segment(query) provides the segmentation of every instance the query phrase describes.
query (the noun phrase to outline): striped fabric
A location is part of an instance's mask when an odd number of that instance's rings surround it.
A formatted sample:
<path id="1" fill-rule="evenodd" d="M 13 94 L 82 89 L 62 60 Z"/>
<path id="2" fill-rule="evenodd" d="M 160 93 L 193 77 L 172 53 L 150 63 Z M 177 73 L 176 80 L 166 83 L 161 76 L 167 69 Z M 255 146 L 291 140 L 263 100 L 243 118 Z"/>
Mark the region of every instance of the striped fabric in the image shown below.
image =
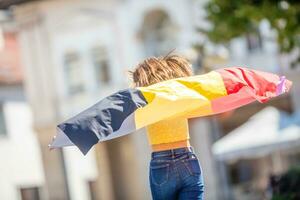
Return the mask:
<path id="1" fill-rule="evenodd" d="M 205 116 L 220 113 L 234 109 L 250 103 L 256 100 L 263 103 L 271 98 L 286 92 L 290 89 L 292 83 L 283 77 L 270 73 L 253 70 L 247 68 L 233 67 L 212 71 L 206 74 L 169 80 L 146 87 L 132 88 L 119 91 L 101 100 L 97 103 L 72 118 L 65 121 L 57 126 L 57 135 L 49 148 L 56 148 L 73 145 L 77 146 L 83 154 L 86 154 L 92 147 L 96 143 L 129 134 L 139 129 L 162 120 L 170 119 L 178 117 L 184 117 L 189 118 Z"/>

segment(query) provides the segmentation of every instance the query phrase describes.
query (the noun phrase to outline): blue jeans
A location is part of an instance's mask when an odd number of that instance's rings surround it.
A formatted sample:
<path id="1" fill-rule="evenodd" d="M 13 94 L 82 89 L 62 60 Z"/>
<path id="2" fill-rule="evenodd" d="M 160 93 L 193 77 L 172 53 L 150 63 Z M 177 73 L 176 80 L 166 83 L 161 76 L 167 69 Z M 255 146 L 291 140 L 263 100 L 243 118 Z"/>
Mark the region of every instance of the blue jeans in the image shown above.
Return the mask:
<path id="1" fill-rule="evenodd" d="M 149 177 L 152 196 L 154 200 L 184 200 L 188 199 L 195 200 L 203 200 L 204 186 L 202 172 L 199 162 L 191 147 L 187 148 L 181 148 L 170 150 L 155 152 L 152 153 L 152 158 L 150 164 L 150 175 Z"/>

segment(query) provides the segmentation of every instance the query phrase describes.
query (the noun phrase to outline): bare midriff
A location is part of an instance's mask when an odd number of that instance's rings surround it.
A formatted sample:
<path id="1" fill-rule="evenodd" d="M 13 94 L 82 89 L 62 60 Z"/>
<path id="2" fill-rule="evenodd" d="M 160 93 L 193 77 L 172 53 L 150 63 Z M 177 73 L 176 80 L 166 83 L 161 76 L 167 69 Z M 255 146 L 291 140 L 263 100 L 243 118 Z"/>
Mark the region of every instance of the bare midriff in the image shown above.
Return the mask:
<path id="1" fill-rule="evenodd" d="M 185 118 L 175 118 L 177 119 L 172 119 L 158 122 L 147 127 L 147 131 L 148 139 L 153 151 L 160 151 L 173 149 L 185 147 L 189 147 L 190 145 L 189 139 L 188 120 Z"/>
<path id="2" fill-rule="evenodd" d="M 190 147 L 190 143 L 189 140 L 184 140 L 182 141 L 175 142 L 169 143 L 165 143 L 161 144 L 151 145 L 153 153 L 154 152 L 167 150 L 181 148 L 186 147 Z"/>

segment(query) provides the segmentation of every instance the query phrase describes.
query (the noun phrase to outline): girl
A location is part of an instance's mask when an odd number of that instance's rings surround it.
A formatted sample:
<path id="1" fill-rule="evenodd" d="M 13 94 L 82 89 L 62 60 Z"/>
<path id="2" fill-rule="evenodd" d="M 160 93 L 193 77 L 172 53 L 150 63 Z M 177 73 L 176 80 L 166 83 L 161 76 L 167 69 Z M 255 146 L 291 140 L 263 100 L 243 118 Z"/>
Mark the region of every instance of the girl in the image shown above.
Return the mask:
<path id="1" fill-rule="evenodd" d="M 175 199 L 184 200 L 188 199 L 197 200 L 195 199 L 202 200 L 204 188 L 202 172 L 199 162 L 189 142 L 189 137 L 188 120 L 184 117 L 157 122 L 147 127 L 147 131 L 148 139 L 153 151 L 151 157 L 149 178 L 152 196 L 154 200 L 170 200 Z M 135 70 L 131 72 L 133 82 L 135 87 L 142 87 L 151 85 L 165 80 L 188 76 L 192 75 L 191 65 L 185 58 L 175 55 L 168 55 L 162 58 L 151 57 L 139 63 Z"/>

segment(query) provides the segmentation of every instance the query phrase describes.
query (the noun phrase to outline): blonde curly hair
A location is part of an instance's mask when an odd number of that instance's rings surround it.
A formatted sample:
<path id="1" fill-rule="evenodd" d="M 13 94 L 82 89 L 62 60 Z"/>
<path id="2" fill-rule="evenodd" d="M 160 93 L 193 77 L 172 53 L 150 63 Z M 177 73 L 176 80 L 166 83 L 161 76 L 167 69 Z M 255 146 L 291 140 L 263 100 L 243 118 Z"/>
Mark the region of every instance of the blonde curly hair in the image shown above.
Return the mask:
<path id="1" fill-rule="evenodd" d="M 189 76 L 193 75 L 191 65 L 188 60 L 181 56 L 177 55 L 168 55 L 164 57 L 151 57 L 146 59 L 139 63 L 133 71 L 129 71 L 134 85 L 134 87 L 142 87 L 147 86 L 163 81 L 176 78 Z"/>

